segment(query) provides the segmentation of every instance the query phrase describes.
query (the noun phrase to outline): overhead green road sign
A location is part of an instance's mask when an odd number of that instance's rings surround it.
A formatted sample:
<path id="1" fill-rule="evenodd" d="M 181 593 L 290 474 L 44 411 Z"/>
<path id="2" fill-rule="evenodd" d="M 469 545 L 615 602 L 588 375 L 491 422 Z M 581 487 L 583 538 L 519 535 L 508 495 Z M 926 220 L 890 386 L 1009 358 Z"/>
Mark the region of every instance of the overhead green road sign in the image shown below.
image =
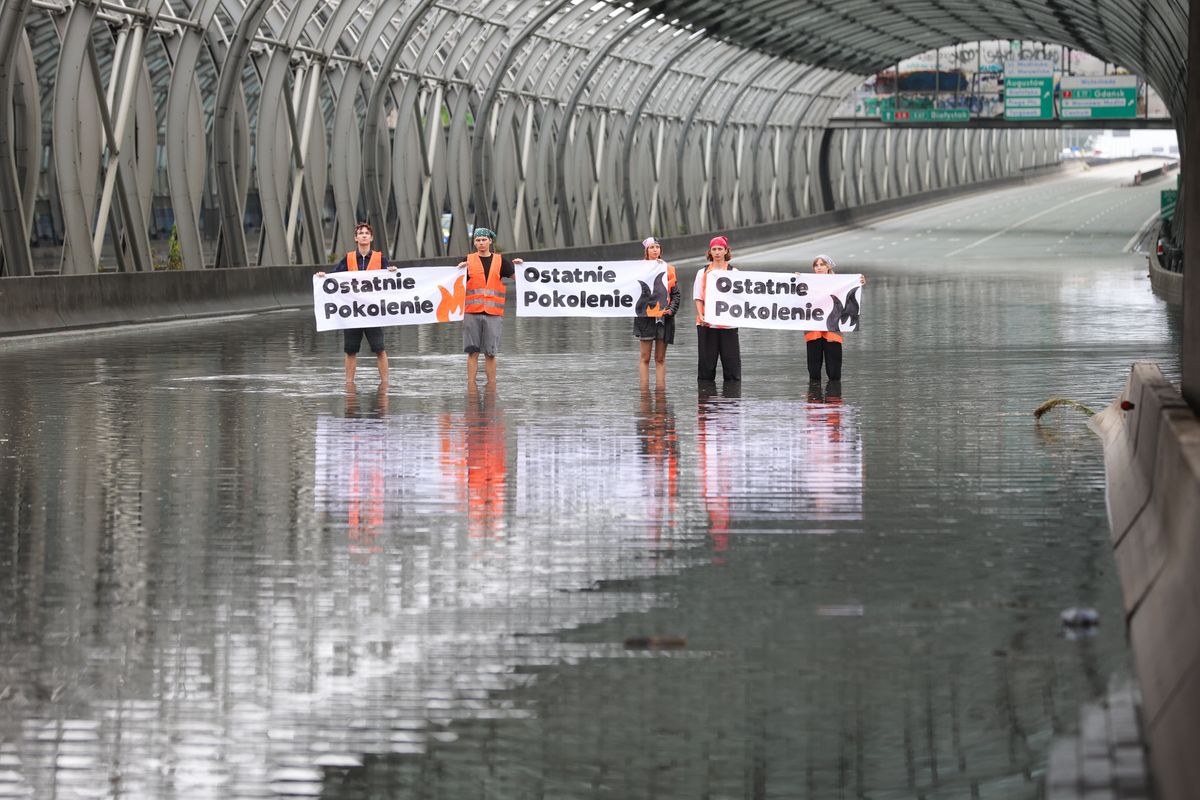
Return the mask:
<path id="1" fill-rule="evenodd" d="M 1178 190 L 1174 189 L 1166 189 L 1160 191 L 1160 217 L 1164 220 L 1169 220 L 1174 218 L 1177 202 L 1178 194 Z"/>
<path id="2" fill-rule="evenodd" d="M 1132 75 L 1112 75 L 1108 76 L 1085 76 L 1063 77 L 1060 84 L 1061 94 L 1060 117 L 1064 119 L 1134 119 L 1137 115 L 1138 78 Z"/>
<path id="3" fill-rule="evenodd" d="M 939 122 L 966 122 L 970 120 L 970 109 L 917 109 L 896 111 L 891 109 L 881 109 L 881 120 L 888 123 L 899 123 L 903 124 Z"/>
<path id="4" fill-rule="evenodd" d="M 1005 63 L 1004 82 L 1004 115 L 1007 120 L 1049 120 L 1054 118 L 1053 96 L 1054 92 L 1054 63 L 1050 61 L 1014 61 Z"/>

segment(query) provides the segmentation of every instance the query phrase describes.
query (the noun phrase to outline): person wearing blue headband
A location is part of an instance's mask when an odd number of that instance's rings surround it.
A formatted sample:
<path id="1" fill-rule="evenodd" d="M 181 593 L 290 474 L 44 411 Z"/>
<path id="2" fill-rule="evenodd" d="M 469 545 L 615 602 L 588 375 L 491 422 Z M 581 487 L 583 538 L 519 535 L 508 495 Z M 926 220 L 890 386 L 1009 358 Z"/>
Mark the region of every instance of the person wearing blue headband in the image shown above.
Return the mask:
<path id="1" fill-rule="evenodd" d="M 467 277 L 463 333 L 464 351 L 467 355 L 467 377 L 469 385 L 476 385 L 479 353 L 484 353 L 487 384 L 496 385 L 496 358 L 499 348 L 506 293 L 504 281 L 515 276 L 515 266 L 522 263 L 522 259 L 512 259 L 494 252 L 495 232 L 478 226 L 473 232 L 474 250 L 458 266 L 467 268 Z"/>

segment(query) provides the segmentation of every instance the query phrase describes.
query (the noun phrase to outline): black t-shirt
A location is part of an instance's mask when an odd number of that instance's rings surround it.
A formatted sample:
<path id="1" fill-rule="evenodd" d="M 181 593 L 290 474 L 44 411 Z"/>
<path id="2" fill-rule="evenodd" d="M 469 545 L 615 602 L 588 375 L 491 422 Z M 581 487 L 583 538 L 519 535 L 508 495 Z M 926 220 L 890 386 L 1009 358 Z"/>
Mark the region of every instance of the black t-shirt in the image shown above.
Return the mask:
<path id="1" fill-rule="evenodd" d="M 501 278 L 512 278 L 515 274 L 515 266 L 510 258 L 505 255 L 501 254 Z M 490 253 L 487 257 L 481 257 L 485 275 L 485 280 L 490 277 L 491 264 L 493 260 Z M 468 260 L 470 255 L 479 255 L 473 252 L 463 259 Z"/>

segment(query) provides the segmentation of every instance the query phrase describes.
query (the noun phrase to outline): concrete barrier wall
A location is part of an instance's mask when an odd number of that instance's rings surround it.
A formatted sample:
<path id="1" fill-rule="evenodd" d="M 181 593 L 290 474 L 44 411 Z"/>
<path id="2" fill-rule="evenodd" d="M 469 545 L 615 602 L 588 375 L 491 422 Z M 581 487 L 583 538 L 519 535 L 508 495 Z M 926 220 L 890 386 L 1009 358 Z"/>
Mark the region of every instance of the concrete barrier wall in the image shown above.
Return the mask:
<path id="1" fill-rule="evenodd" d="M 1149 255 L 1149 275 L 1153 292 L 1169 303 L 1175 305 L 1183 305 L 1183 274 L 1179 272 L 1174 272 L 1164 269 L 1159 262 L 1157 254 L 1157 247 L 1152 244 Z"/>
<path id="2" fill-rule="evenodd" d="M 1153 777 L 1161 800 L 1193 800 L 1200 795 L 1200 760 L 1195 757 L 1200 735 L 1200 567 L 1200 420 L 1155 364 L 1135 363 L 1122 396 L 1092 420 L 1092 426 L 1103 437 L 1108 485 L 1108 503 L 1115 556 L 1123 592 L 1127 624 L 1143 701 L 1143 721 Z"/>
<path id="3" fill-rule="evenodd" d="M 323 267 L 300 265 L 231 269 L 9 278 L 0 279 L 0 336 L 206 317 L 304 307 L 312 304 L 311 275 Z M 944 189 L 804 218 L 726 231 L 734 250 L 804 236 L 943 201 L 957 195 L 1015 185 L 1031 179 L 1055 174 L 1063 168 L 1057 164 L 1028 171 L 1025 175 Z M 641 257 L 638 242 L 515 253 L 511 254 L 529 259 L 549 260 L 627 259 Z M 664 250 L 673 261 L 702 256 L 713 232 L 664 239 Z M 412 266 L 446 264 L 446 258 L 405 261 Z"/>

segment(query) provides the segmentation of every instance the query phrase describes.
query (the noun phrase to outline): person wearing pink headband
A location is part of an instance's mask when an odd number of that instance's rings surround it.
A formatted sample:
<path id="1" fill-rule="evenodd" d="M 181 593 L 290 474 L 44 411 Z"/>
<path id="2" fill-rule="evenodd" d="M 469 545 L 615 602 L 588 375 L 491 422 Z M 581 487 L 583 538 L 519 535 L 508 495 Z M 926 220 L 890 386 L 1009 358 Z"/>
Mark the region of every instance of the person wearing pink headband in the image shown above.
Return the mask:
<path id="1" fill-rule="evenodd" d="M 657 389 L 665 389 L 666 370 L 665 355 L 668 345 L 673 343 L 675 330 L 675 315 L 679 309 L 681 294 L 677 284 L 676 269 L 673 265 L 666 264 L 666 308 L 660 308 L 656 300 L 653 311 L 648 311 L 648 316 L 634 317 L 634 336 L 639 339 L 640 351 L 639 373 L 641 388 L 647 389 L 649 382 L 650 358 L 653 350 Z M 661 261 L 662 249 L 661 243 L 655 237 L 649 237 L 642 241 L 645 261 Z"/>
<path id="2" fill-rule="evenodd" d="M 737 328 L 710 325 L 704 321 L 705 284 L 707 275 L 714 270 L 729 270 L 734 269 L 728 260 L 731 254 L 727 237 L 717 236 L 710 240 L 707 256 L 709 263 L 706 268 L 698 271 L 693 288 L 693 295 L 697 313 L 698 365 L 698 380 L 702 382 L 715 381 L 717 362 L 721 362 L 724 382 L 741 381 L 741 367 L 740 346 Z"/>

